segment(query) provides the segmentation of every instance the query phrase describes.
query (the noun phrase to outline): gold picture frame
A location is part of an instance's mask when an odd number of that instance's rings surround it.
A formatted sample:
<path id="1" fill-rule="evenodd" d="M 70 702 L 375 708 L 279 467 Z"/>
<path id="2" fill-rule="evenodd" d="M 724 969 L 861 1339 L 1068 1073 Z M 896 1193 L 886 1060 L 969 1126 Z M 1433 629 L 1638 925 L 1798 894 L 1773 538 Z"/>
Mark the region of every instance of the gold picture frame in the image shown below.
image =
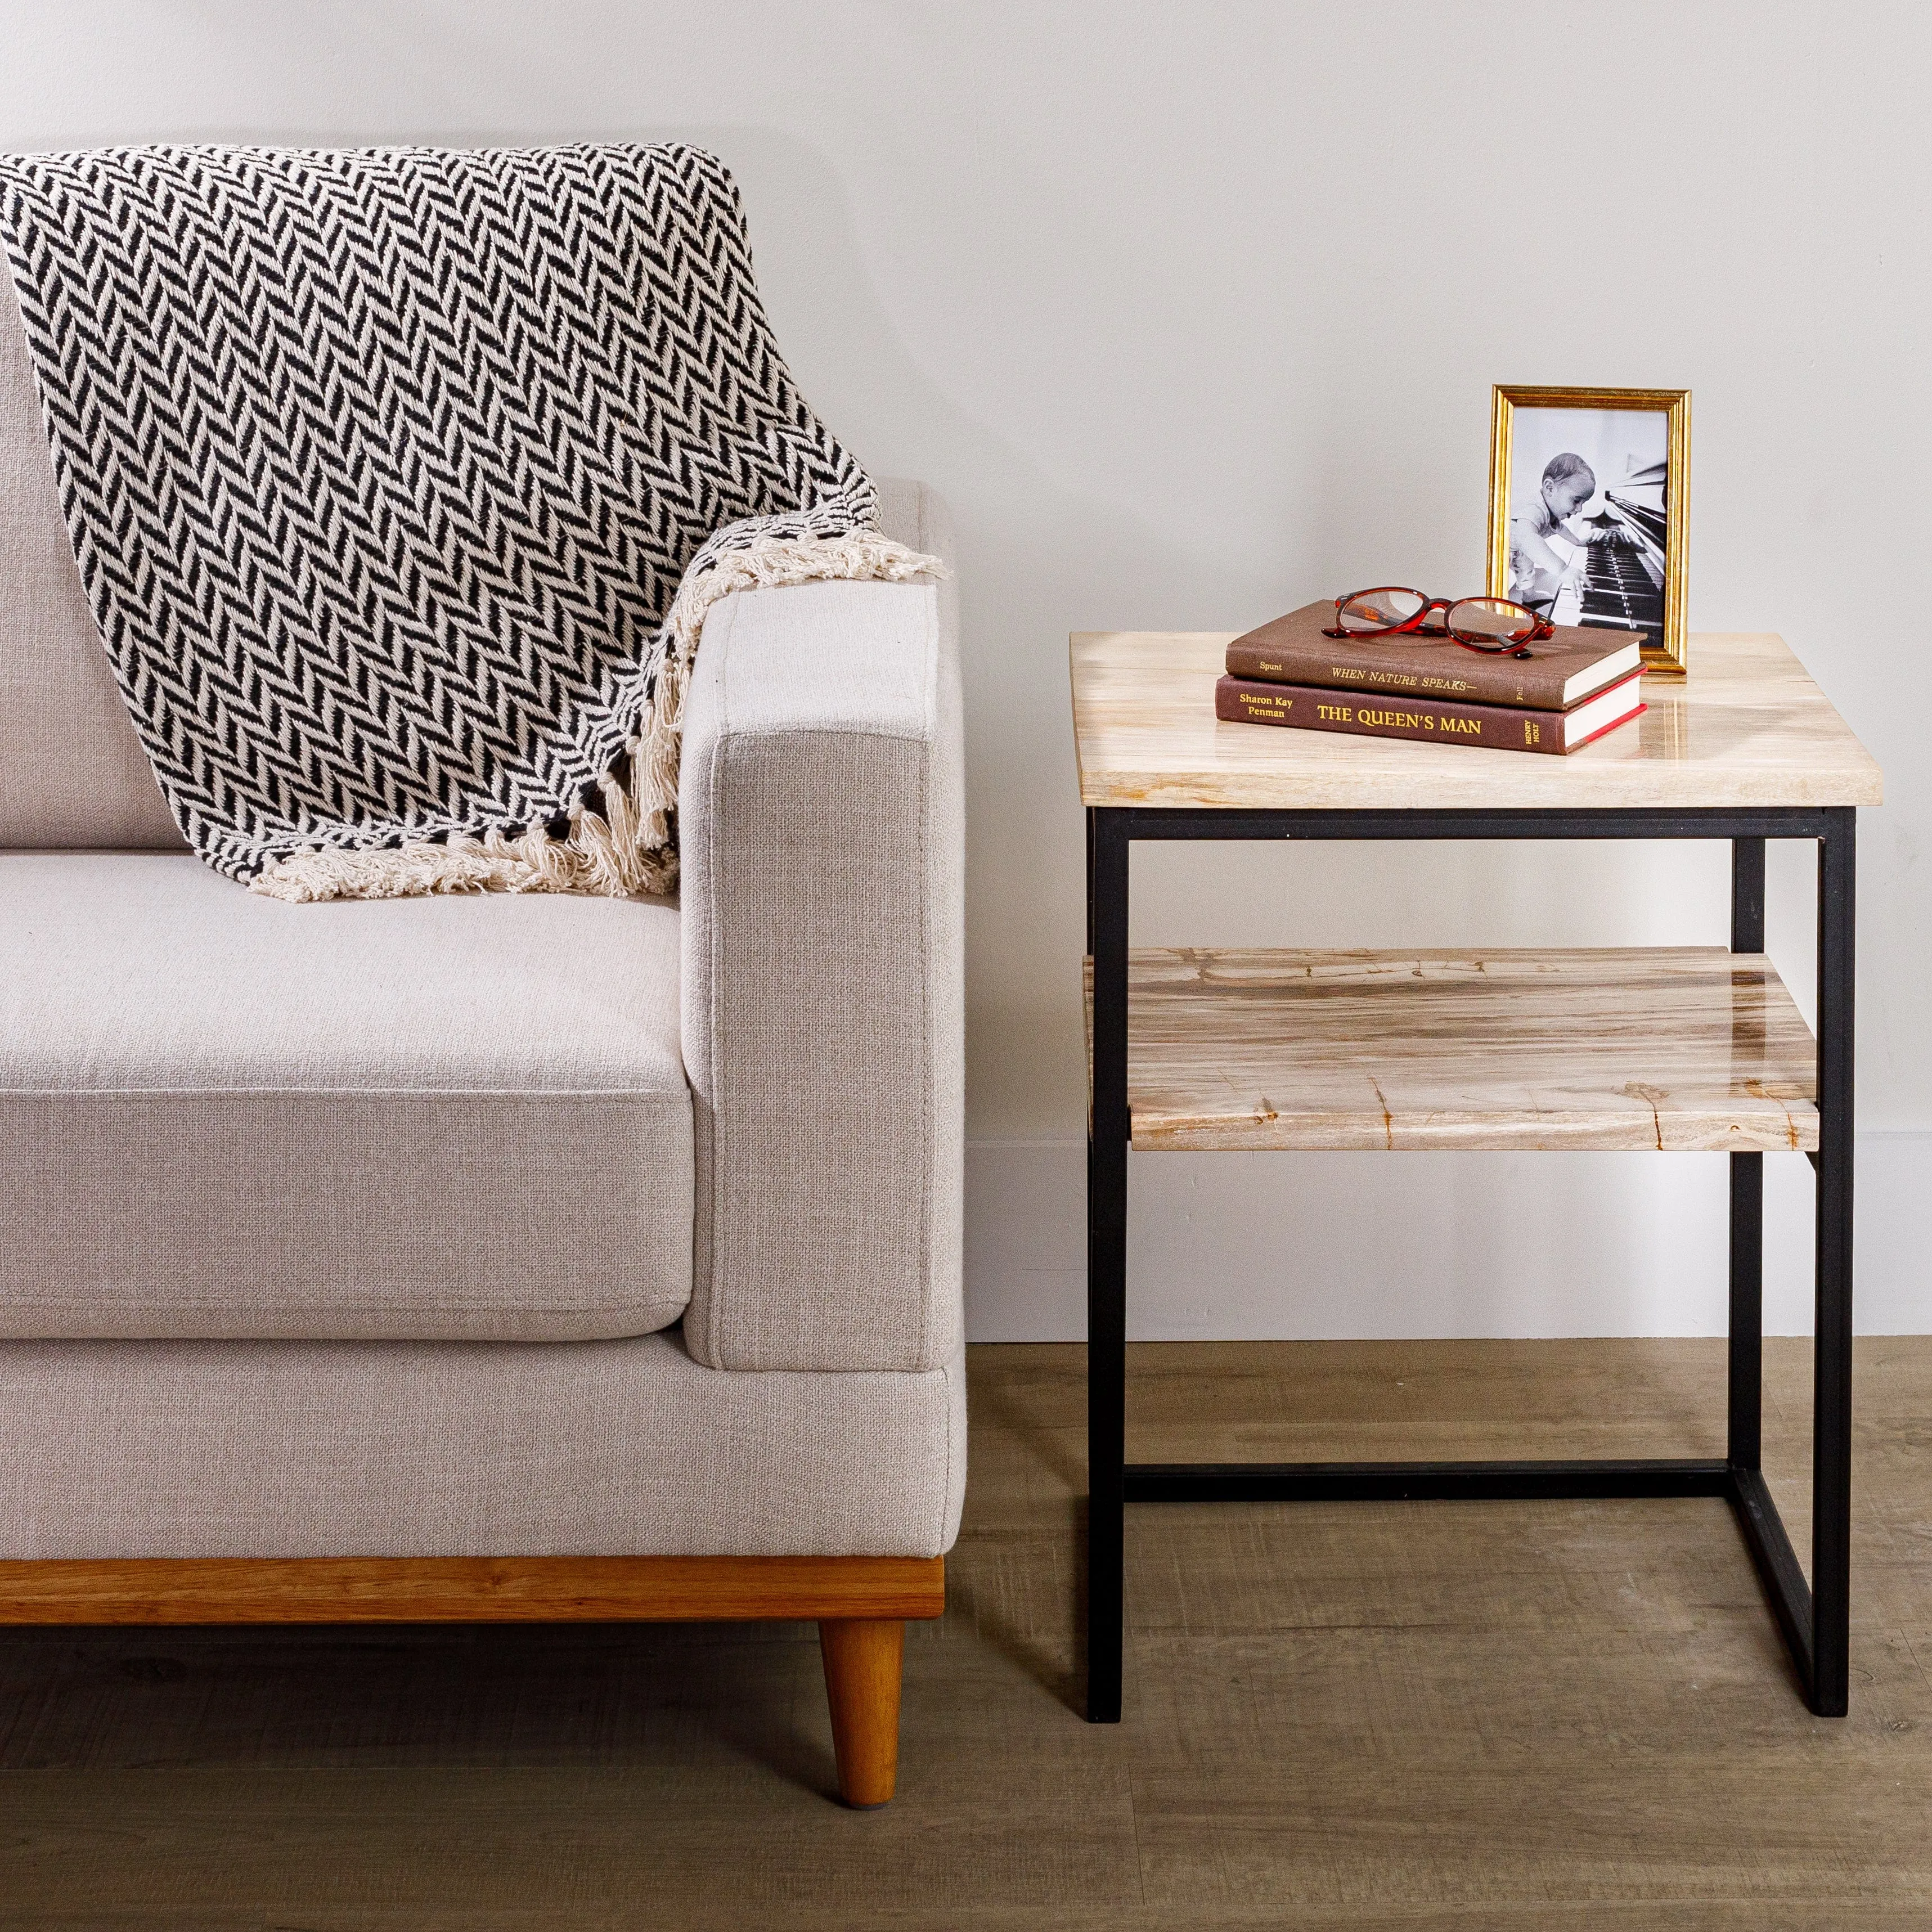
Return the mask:
<path id="1" fill-rule="evenodd" d="M 1639 606 L 1661 589 L 1660 637 L 1646 639 L 1642 655 L 1647 673 L 1681 676 L 1687 668 L 1687 581 L 1690 392 L 1687 389 L 1621 389 L 1498 385 L 1493 388 L 1490 460 L 1487 595 L 1512 597 L 1512 464 L 1520 429 L 1518 412 L 1631 412 L 1664 417 L 1660 437 L 1646 429 L 1641 440 L 1647 450 L 1660 441 L 1664 449 L 1660 510 L 1649 503 L 1648 470 L 1632 472 L 1641 484 L 1632 494 L 1619 497 L 1600 484 L 1606 508 L 1594 522 L 1622 525 L 1618 547 L 1630 553 L 1629 565 L 1646 575 L 1660 567 L 1661 586 L 1635 580 Z M 1570 458 L 1582 466 L 1572 474 L 1594 473 L 1586 458 Z M 1660 516 L 1664 526 L 1660 543 L 1655 538 L 1655 521 Z M 1566 528 L 1558 534 L 1574 542 Z M 1649 629 L 1648 622 L 1628 626 Z"/>

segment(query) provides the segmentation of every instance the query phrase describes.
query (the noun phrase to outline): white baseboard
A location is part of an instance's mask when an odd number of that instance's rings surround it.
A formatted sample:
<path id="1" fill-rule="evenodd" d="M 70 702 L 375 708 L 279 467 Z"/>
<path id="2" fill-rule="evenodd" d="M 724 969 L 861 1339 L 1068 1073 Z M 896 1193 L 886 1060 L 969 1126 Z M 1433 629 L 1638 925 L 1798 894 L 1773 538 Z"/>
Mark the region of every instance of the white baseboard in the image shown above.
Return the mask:
<path id="1" fill-rule="evenodd" d="M 1722 1155 L 1267 1154 L 1130 1156 L 1129 1334 L 1140 1340 L 1543 1337 L 1722 1334 L 1726 1322 L 1726 1163 Z M 1084 1142 L 977 1142 L 966 1153 L 966 1306 L 968 1338 L 980 1341 L 1077 1340 L 1084 1338 Z M 1862 1334 L 1932 1333 L 1932 1284 L 1916 1211 L 1932 1195 L 1932 1130 L 1880 1130 L 1858 1136 L 1856 1182 L 1856 1325 Z M 1803 1156 L 1774 1154 L 1766 1158 L 1766 1325 L 1768 1334 L 1808 1334 L 1811 1328 L 1812 1174 Z"/>

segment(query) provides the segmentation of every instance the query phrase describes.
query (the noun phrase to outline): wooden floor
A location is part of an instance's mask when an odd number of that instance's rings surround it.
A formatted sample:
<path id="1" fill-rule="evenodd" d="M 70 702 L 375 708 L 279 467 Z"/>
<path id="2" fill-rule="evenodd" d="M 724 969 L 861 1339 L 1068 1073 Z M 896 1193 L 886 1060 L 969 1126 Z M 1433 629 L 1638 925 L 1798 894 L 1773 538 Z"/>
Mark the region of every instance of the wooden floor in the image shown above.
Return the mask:
<path id="1" fill-rule="evenodd" d="M 1860 1345 L 1851 1717 L 1826 1722 L 1804 1711 L 1738 1537 L 1720 1502 L 1137 1507 L 1130 1514 L 1126 1721 L 1092 1730 L 1075 1714 L 1082 1351 L 1046 1346 L 975 1350 L 970 1493 L 944 1622 L 909 1630 L 901 1796 L 872 1815 L 836 1809 L 817 1645 L 806 1627 L 0 1633 L 0 1927 L 228 1928 L 1328 1928 L 1924 1931 L 1932 1903 L 1932 1338 Z M 1721 1453 L 1721 1345 L 1675 1342 L 1173 1345 L 1135 1352 L 1130 1453 L 1138 1458 Z M 1773 1344 L 1766 1415 L 1774 1478 L 1800 1548 L 1808 1347 Z"/>

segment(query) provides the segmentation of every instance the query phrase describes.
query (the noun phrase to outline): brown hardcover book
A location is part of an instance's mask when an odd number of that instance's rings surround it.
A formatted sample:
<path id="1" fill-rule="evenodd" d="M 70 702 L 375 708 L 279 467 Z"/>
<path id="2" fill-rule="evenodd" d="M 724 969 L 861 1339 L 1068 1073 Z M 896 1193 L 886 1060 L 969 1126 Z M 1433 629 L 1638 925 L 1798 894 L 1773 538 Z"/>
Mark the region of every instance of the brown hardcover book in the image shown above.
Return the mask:
<path id="1" fill-rule="evenodd" d="M 1521 707 L 1473 705 L 1432 698 L 1364 697 L 1350 692 L 1222 676 L 1216 686 L 1216 716 L 1223 721 L 1558 754 L 1570 752 L 1643 711 L 1640 674 L 1635 674 L 1565 712 L 1532 712 Z"/>
<path id="2" fill-rule="evenodd" d="M 1562 712 L 1640 668 L 1642 633 L 1594 628 L 1558 627 L 1552 638 L 1531 645 L 1529 658 L 1474 652 L 1448 640 L 1403 636 L 1368 640 L 1332 640 L 1322 633 L 1335 622 L 1335 604 L 1330 600 L 1303 607 L 1238 638 L 1227 647 L 1226 670 L 1237 678 Z"/>

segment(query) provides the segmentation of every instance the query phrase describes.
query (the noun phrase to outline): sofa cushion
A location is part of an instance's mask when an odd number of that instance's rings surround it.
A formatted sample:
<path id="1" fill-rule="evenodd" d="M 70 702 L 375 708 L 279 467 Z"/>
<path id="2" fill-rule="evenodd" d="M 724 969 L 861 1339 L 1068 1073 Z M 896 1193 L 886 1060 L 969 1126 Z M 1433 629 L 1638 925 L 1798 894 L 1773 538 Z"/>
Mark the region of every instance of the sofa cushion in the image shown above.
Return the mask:
<path id="1" fill-rule="evenodd" d="M 678 1035 L 678 914 L 674 902 L 532 896 L 287 904 L 247 892 L 184 855 L 4 852 L 0 858 L 0 1330 L 4 1337 L 570 1340 L 643 1335 L 677 1320 L 690 1293 L 693 1128 Z"/>

